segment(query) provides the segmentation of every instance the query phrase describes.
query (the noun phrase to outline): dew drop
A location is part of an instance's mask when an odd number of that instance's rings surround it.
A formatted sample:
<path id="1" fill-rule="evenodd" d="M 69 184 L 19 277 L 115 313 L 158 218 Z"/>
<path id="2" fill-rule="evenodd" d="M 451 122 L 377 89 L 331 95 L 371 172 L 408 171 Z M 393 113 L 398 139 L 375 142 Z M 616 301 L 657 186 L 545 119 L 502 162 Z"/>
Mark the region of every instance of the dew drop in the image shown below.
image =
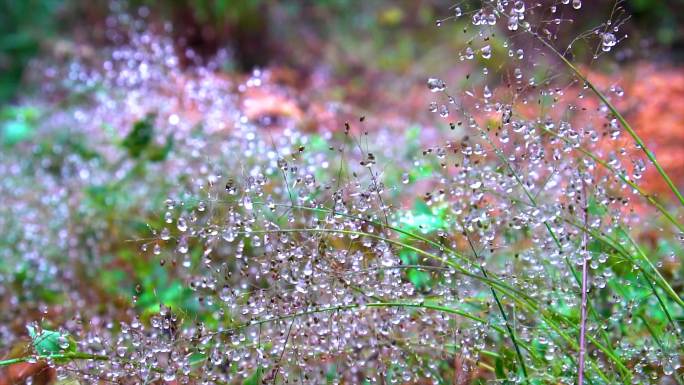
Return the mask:
<path id="1" fill-rule="evenodd" d="M 177 247 L 177 251 L 182 254 L 184 254 L 188 252 L 189 248 L 187 240 L 184 236 L 183 238 L 180 239 L 180 240 Z"/>
<path id="2" fill-rule="evenodd" d="M 482 47 L 480 51 L 481 51 L 481 55 L 484 59 L 488 59 L 491 58 L 492 53 L 491 50 L 491 46 L 489 45 L 485 45 L 487 46 Z"/>
<path id="3" fill-rule="evenodd" d="M 253 208 L 253 203 L 251 197 L 247 196 L 246 195 L 243 199 L 243 206 L 246 210 L 250 210 L 250 212 Z"/>
<path id="4" fill-rule="evenodd" d="M 439 110 L 439 115 L 444 118 L 447 118 L 449 115 L 449 111 L 447 106 L 445 105 L 440 105 Z"/>
<path id="5" fill-rule="evenodd" d="M 525 11 L 525 5 L 523 1 L 522 0 L 518 0 L 516 1 L 515 1 L 513 9 L 515 13 L 524 13 Z"/>
<path id="6" fill-rule="evenodd" d="M 61 349 L 65 349 L 69 348 L 70 343 L 67 337 L 63 335 L 60 335 L 58 338 L 58 344 Z"/>
<path id="7" fill-rule="evenodd" d="M 427 81 L 427 85 L 429 90 L 434 93 L 434 92 L 438 92 L 446 90 L 446 86 L 445 82 L 440 79 L 436 78 L 429 78 Z"/>
<path id="8" fill-rule="evenodd" d="M 602 49 L 605 53 L 609 51 L 618 43 L 614 34 L 609 32 L 606 32 L 601 35 L 602 43 Z"/>
<path id="9" fill-rule="evenodd" d="M 185 218 L 183 217 L 179 217 L 177 221 L 177 229 L 181 232 L 186 232 L 188 228 L 187 222 Z"/>
<path id="10" fill-rule="evenodd" d="M 510 15 L 508 19 L 508 29 L 512 31 L 516 31 L 518 28 L 518 16 L 516 15 Z"/>
<path id="11" fill-rule="evenodd" d="M 488 99 L 492 97 L 492 93 L 488 86 L 486 85 L 485 85 L 483 93 L 484 98 L 487 99 Z"/>

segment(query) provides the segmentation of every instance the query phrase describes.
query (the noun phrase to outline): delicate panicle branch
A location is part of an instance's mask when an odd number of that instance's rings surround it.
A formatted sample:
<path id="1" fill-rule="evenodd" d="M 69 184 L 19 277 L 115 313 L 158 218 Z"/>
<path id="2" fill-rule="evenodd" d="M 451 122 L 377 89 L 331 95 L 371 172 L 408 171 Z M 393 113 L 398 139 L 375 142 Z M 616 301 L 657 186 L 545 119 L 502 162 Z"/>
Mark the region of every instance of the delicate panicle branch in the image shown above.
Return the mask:
<path id="1" fill-rule="evenodd" d="M 657 171 L 676 197 L 681 205 L 684 206 L 684 197 L 680 192 L 671 179 L 656 159 L 655 154 L 647 147 L 642 139 L 631 126 L 624 117 L 610 101 L 583 73 L 560 52 L 542 37 L 537 34 L 531 33 L 548 48 L 581 80 L 589 87 L 592 91 L 607 107 L 637 144 L 640 150 L 646 155 L 649 160 L 655 167 Z"/>

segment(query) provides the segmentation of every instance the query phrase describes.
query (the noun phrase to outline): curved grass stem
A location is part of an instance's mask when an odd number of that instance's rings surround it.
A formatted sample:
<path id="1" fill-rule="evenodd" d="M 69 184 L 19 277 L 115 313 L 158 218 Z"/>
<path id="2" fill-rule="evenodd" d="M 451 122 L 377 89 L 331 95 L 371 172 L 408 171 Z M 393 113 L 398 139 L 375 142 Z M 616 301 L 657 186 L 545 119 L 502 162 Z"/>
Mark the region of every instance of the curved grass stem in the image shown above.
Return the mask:
<path id="1" fill-rule="evenodd" d="M 11 365 L 19 363 L 30 362 L 34 360 L 40 361 L 45 360 L 98 360 L 102 361 L 105 360 L 109 360 L 109 356 L 93 354 L 81 352 L 71 352 L 67 353 L 46 355 L 34 355 L 15 358 L 8 359 L 4 360 L 0 360 L 0 367 L 5 366 Z"/>

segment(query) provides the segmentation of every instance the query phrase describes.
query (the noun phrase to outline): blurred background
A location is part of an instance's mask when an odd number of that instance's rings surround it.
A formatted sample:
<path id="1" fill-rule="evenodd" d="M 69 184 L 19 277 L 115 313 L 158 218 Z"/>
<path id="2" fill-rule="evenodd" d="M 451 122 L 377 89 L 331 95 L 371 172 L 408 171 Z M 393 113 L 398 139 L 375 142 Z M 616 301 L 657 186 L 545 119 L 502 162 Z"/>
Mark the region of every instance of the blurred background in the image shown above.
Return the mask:
<path id="1" fill-rule="evenodd" d="M 97 1 L 68 0 L 0 0 L 0 107 L 0 134 L 6 144 L 15 142 L 31 128 L 26 126 L 35 110 L 17 109 L 11 105 L 32 105 L 27 100 L 40 92 L 46 80 L 35 74 L 51 63 L 66 63 L 70 60 L 90 61 L 103 60 L 102 48 L 115 45 L 107 27 L 110 15 L 127 13 L 157 34 L 171 37 L 181 68 L 191 68 L 217 57 L 213 71 L 232 82 L 240 83 L 255 69 L 268 70 L 269 86 L 249 95 L 250 102 L 241 106 L 249 119 L 267 119 L 267 126 L 277 124 L 285 118 L 304 130 L 336 129 L 353 116 L 368 115 L 374 117 L 371 123 L 403 129 L 412 125 L 426 126 L 447 125 L 426 110 L 430 100 L 424 85 L 428 76 L 440 77 L 453 84 L 462 80 L 472 68 L 458 59 L 471 36 L 461 31 L 468 21 L 466 17 L 442 23 L 436 21 L 451 17 L 456 2 L 445 0 L 358 1 L 354 0 L 292 1 L 242 0 L 153 1 L 137 0 Z M 684 0 L 586 0 L 581 10 L 573 11 L 557 0 L 565 36 L 571 38 L 608 21 L 608 17 L 629 18 L 619 32 L 627 35 L 614 50 L 597 61 L 591 60 L 592 45 L 576 45 L 575 59 L 595 75 L 595 81 L 606 88 L 618 85 L 625 91 L 620 107 L 656 148 L 660 147 L 666 168 L 684 177 L 677 164 L 677 155 L 684 140 L 684 133 L 678 128 L 684 121 L 684 73 L 681 66 L 684 59 Z M 504 32 L 495 46 L 502 47 L 507 36 Z M 500 71 L 505 62 L 489 62 Z M 329 109 L 329 103 L 340 103 L 341 108 Z M 557 46 L 569 43 L 561 38 Z"/>
<path id="2" fill-rule="evenodd" d="M 225 71 L 249 71 L 256 67 L 278 67 L 292 71 L 296 85 L 305 85 L 318 70 L 325 69 L 326 75 L 349 87 L 352 94 L 359 79 L 373 80 L 381 74 L 406 75 L 432 73 L 454 65 L 456 60 L 449 60 L 450 47 L 459 46 L 459 35 L 447 23 L 439 30 L 435 28 L 435 21 L 450 14 L 449 7 L 454 2 L 439 0 L 363 1 L 353 0 L 291 1 L 243 0 L 152 1 L 134 0 L 119 2 L 67 0 L 1 0 L 0 5 L 0 102 L 11 102 L 28 90 L 22 81 L 28 62 L 42 54 L 53 54 L 71 49 L 94 49 L 106 43 L 106 19 L 113 8 L 145 9 L 143 16 L 152 24 L 171 23 L 179 51 L 191 48 L 201 56 L 211 56 L 223 48 L 230 54 L 223 64 Z M 642 60 L 677 65 L 684 59 L 682 0 L 626 0 L 621 3 L 633 17 L 628 23 L 629 41 L 622 46 L 624 60 Z M 604 21 L 616 1 L 596 0 L 586 4 L 592 10 L 573 14 L 573 29 L 583 31 Z M 364 88 L 375 84 L 364 82 Z"/>

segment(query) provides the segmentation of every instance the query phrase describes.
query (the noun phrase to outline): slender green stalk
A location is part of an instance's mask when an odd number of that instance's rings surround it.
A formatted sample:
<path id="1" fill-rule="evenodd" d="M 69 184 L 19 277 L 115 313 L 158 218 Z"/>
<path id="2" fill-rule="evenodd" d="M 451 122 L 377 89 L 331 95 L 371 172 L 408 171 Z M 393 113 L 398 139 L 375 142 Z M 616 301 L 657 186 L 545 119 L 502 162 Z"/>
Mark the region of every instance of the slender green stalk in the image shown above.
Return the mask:
<path id="1" fill-rule="evenodd" d="M 525 382 L 529 382 L 528 375 L 526 367 L 525 362 L 516 339 L 515 334 L 510 324 L 507 316 L 496 291 L 490 287 L 491 291 L 504 322 L 510 338 L 514 346 L 519 364 L 525 380 Z M 478 258 L 478 254 L 467 232 L 468 231 L 463 230 L 465 235 L 468 243 L 475 257 Z M 481 270 L 485 278 L 489 278 L 488 277 L 486 270 L 481 266 Z M 465 225 L 461 227 L 465 229 Z"/>
<path id="2" fill-rule="evenodd" d="M 68 352 L 68 353 L 45 355 L 34 355 L 2 360 L 0 362 L 0 367 L 26 362 L 49 360 L 101 360 L 99 361 L 109 360 L 108 356 L 79 352 Z"/>

